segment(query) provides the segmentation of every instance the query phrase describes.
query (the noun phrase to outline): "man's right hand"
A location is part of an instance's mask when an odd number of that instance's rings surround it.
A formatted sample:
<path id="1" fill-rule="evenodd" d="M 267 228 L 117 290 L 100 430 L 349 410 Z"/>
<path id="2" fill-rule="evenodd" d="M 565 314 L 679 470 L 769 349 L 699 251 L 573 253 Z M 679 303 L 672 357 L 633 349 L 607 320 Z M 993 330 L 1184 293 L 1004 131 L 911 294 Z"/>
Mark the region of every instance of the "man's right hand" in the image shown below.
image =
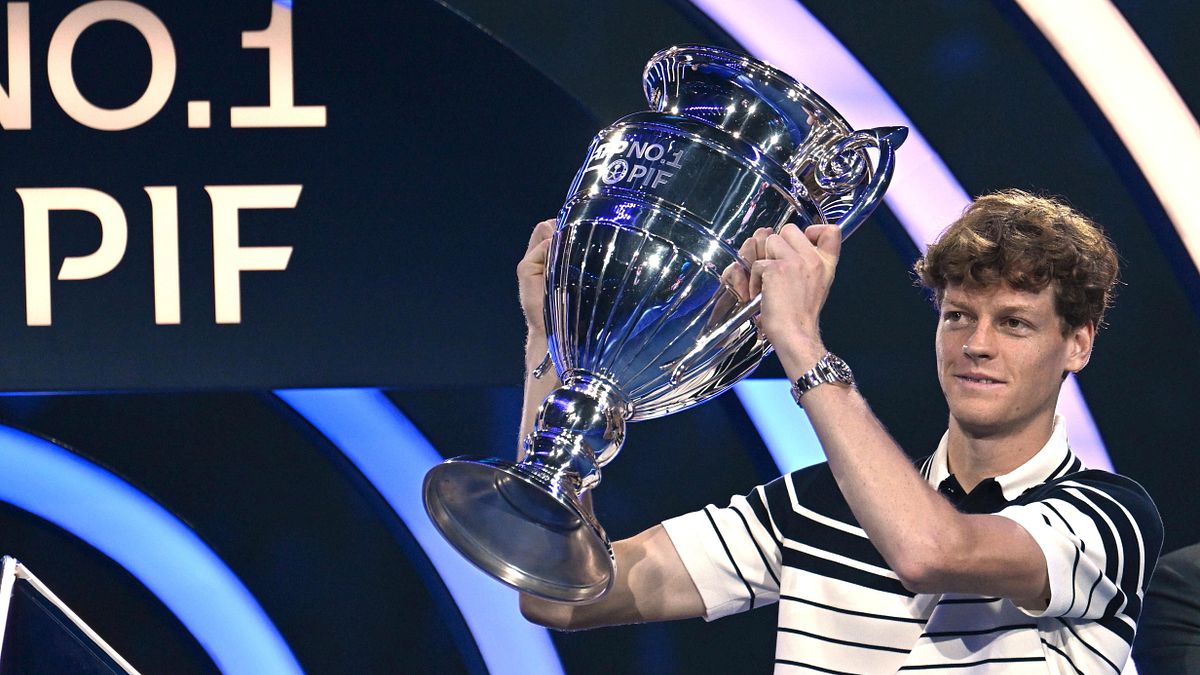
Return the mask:
<path id="1" fill-rule="evenodd" d="M 524 256 L 517 266 L 517 273 L 520 302 L 525 317 L 527 328 L 531 336 L 543 336 L 547 333 L 544 318 L 544 307 L 546 282 L 545 275 L 549 249 L 555 228 L 555 219 L 538 222 L 532 233 Z"/>

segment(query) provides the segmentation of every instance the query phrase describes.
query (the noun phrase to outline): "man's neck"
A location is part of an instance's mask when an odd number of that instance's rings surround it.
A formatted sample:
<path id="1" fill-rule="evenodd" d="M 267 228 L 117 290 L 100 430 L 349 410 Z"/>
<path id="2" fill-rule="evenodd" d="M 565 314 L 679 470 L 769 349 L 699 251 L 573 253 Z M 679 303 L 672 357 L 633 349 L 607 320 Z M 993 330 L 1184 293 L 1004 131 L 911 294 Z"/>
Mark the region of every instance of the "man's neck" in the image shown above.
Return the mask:
<path id="1" fill-rule="evenodd" d="M 950 473 L 954 475 L 964 491 L 969 493 L 978 483 L 987 478 L 1007 474 L 1022 465 L 1043 448 L 1053 433 L 1053 416 L 1041 420 L 1036 420 L 1025 427 L 1009 433 L 984 435 L 974 434 L 962 428 L 952 417 L 948 428 L 947 453 Z"/>

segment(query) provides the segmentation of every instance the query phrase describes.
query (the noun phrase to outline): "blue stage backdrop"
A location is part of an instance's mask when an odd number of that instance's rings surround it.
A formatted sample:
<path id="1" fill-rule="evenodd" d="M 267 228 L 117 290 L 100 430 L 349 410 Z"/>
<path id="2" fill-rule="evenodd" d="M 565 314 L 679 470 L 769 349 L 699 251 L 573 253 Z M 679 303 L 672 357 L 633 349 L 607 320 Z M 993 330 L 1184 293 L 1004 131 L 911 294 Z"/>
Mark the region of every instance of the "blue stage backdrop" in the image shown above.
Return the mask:
<path id="1" fill-rule="evenodd" d="M 652 52 L 680 42 L 743 47 L 704 1 L 415 0 L 358 4 L 253 1 L 41 0 L 0 3 L 0 399 L 0 552 L 20 559 L 145 673 L 648 672 L 762 672 L 772 666 L 774 609 L 724 619 L 551 635 L 516 619 L 512 592 L 476 591 L 478 578 L 446 561 L 416 507 L 414 487 L 427 465 L 460 454 L 511 455 L 518 426 L 523 330 L 513 274 L 534 223 L 554 215 L 595 131 L 644 105 L 640 70 Z M 1009 186 L 1060 194 L 1107 226 L 1124 259 L 1124 285 L 1079 386 L 1116 468 L 1147 486 L 1163 513 L 1168 550 L 1200 540 L 1189 478 L 1200 473 L 1195 385 L 1200 379 L 1200 306 L 1195 269 L 1143 175 L 1098 108 L 1015 3 L 850 3 L 810 0 L 802 4 L 878 80 L 965 191 L 974 194 Z M 921 245 L 882 207 L 848 242 L 822 323 L 826 342 L 853 365 L 864 393 L 899 443 L 916 457 L 933 450 L 947 418 L 932 363 L 934 314 L 908 271 Z M 604 471 L 596 513 L 615 539 L 676 514 L 728 499 L 778 475 L 760 412 L 730 394 L 693 411 L 630 426 L 626 450 Z M 1116 2 L 1195 115 L 1200 87 L 1191 44 L 1200 9 L 1180 3 L 1138 3 Z M 782 370 L 769 358 L 756 375 L 768 393 Z M 803 82 L 830 65 L 817 57 L 792 74 Z M 926 171 L 901 148 L 900 171 Z"/>
<path id="2" fill-rule="evenodd" d="M 0 171 L 0 330 L 11 355 L 0 372 L 5 389 L 52 390 L 499 383 L 511 380 L 512 363 L 475 348 L 498 335 L 520 336 L 508 278 L 528 223 L 555 210 L 597 124 L 583 109 L 509 51 L 440 7 L 377 3 L 369 8 L 304 6 L 264 2 L 173 3 L 71 2 L 7 3 L 10 55 L 3 105 L 3 167 Z M 432 30 L 418 15 L 438 13 L 450 30 Z"/>

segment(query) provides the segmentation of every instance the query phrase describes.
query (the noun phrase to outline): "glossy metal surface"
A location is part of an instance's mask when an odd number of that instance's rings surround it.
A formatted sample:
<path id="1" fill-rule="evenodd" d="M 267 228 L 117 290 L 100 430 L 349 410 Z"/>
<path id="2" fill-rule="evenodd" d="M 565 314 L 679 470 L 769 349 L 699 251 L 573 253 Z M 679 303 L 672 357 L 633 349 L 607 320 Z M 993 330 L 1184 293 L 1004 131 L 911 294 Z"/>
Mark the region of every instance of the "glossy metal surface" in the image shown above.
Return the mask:
<path id="1" fill-rule="evenodd" d="M 750 269 L 737 251 L 758 228 L 834 223 L 848 236 L 877 207 L 893 171 L 895 150 L 907 133 L 902 127 L 855 131 L 818 95 L 779 71 L 747 57 L 711 47 L 689 46 L 666 49 L 650 59 L 643 76 L 649 110 L 626 116 L 597 135 L 561 209 L 548 261 L 546 314 L 552 361 L 563 384 L 543 401 L 522 463 L 458 458 L 433 469 L 426 478 L 426 509 L 448 540 L 485 571 L 516 588 L 552 599 L 582 602 L 600 597 L 614 577 L 609 540 L 580 497 L 600 481 L 600 469 L 620 451 L 627 421 L 650 419 L 695 406 L 721 393 L 755 369 L 770 348 L 752 322 L 760 299 L 739 297 L 723 276 L 730 268 Z M 878 164 L 872 168 L 868 148 L 878 149 Z M 470 511 L 493 508 L 493 519 Z"/>

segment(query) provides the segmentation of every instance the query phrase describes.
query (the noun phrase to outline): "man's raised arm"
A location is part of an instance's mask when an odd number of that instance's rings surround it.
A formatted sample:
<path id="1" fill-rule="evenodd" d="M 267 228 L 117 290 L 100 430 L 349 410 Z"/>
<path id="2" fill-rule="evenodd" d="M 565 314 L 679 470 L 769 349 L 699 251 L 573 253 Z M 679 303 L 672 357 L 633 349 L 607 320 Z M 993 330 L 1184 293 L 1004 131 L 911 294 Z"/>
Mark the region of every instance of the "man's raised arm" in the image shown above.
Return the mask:
<path id="1" fill-rule="evenodd" d="M 1005 597 L 1025 606 L 1043 604 L 1049 587 L 1045 559 L 1035 540 L 1019 525 L 1003 517 L 961 513 L 924 481 L 854 387 L 818 386 L 804 395 L 804 407 L 823 448 L 837 483 L 860 525 L 904 585 L 914 592 L 956 592 Z M 831 285 L 840 251 L 841 234 L 835 225 L 814 225 L 803 231 L 790 224 L 779 233 L 759 238 L 764 258 L 753 264 L 750 292 L 764 292 L 760 327 L 765 331 L 791 380 L 798 379 L 825 354 L 817 322 Z"/>

